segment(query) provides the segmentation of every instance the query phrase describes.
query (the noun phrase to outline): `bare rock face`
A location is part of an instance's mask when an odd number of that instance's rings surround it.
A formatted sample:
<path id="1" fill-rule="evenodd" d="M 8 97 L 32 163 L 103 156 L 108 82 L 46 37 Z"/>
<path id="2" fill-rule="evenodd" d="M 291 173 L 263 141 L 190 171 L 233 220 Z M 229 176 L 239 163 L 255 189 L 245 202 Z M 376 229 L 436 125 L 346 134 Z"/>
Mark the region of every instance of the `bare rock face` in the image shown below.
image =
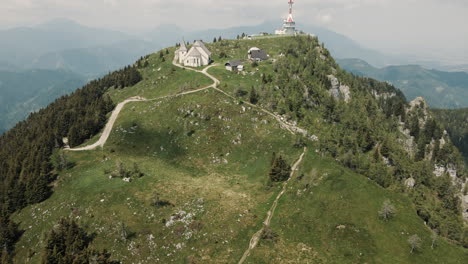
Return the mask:
<path id="1" fill-rule="evenodd" d="M 430 116 L 425 100 L 420 96 L 409 103 L 409 107 L 405 110 L 407 115 L 415 115 L 418 117 L 419 129 L 423 130 Z M 400 122 L 399 129 L 403 137 L 400 141 L 403 145 L 408 153 L 412 156 L 416 153 L 417 147 L 417 143 L 414 137 L 410 135 L 410 130 L 405 127 L 405 122 Z M 429 151 L 428 155 L 432 156 L 432 151 Z M 436 142 L 431 142 L 432 144 L 436 144 Z M 433 147 L 429 149 L 433 149 Z"/>
<path id="2" fill-rule="evenodd" d="M 408 153 L 412 156 L 414 156 L 415 152 L 416 144 L 415 139 L 414 137 L 410 135 L 410 130 L 404 128 L 404 123 L 401 123 L 399 127 L 399 129 L 402 135 L 403 135 L 403 139 L 399 139 L 400 142 L 404 147 L 407 153 Z"/>
<path id="3" fill-rule="evenodd" d="M 409 188 L 414 188 L 415 184 L 416 183 L 414 178 L 407 178 L 409 179 L 405 180 L 405 186 Z"/>
<path id="4" fill-rule="evenodd" d="M 327 92 L 337 100 L 343 100 L 347 103 L 351 100 L 351 96 L 350 87 L 340 83 L 338 79 L 333 75 L 329 75 L 327 76 L 332 85 L 331 89 Z"/>
<path id="5" fill-rule="evenodd" d="M 351 100 L 350 87 L 345 85 L 340 85 L 339 89 L 340 93 L 342 96 L 345 102 L 349 102 Z"/>
<path id="6" fill-rule="evenodd" d="M 388 99 L 396 96 L 396 93 L 378 93 L 377 91 L 373 90 L 372 93 L 376 99 L 382 98 L 384 99 Z"/>
<path id="7" fill-rule="evenodd" d="M 428 111 L 427 104 L 424 98 L 420 97 L 417 97 L 417 98 L 410 102 L 410 106 L 407 112 L 414 112 L 418 110 L 419 109 L 421 109 L 422 115 L 419 116 L 419 120 L 420 128 L 424 128 L 427 121 L 429 117 L 429 113 Z"/>

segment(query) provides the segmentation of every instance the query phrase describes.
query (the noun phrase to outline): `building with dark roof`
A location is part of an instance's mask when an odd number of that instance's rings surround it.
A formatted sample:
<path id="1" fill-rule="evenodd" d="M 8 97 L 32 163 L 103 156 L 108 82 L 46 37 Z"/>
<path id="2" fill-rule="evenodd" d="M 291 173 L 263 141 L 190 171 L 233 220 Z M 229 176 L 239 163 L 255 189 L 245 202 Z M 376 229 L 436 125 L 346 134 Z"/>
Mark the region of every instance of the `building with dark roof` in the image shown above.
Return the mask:
<path id="1" fill-rule="evenodd" d="M 249 50 L 248 54 L 248 58 L 253 61 L 261 61 L 268 60 L 269 58 L 268 54 L 263 50 L 261 50 L 257 48 L 253 48 Z"/>
<path id="2" fill-rule="evenodd" d="M 225 65 L 227 70 L 232 71 L 243 71 L 244 68 L 243 63 L 242 61 L 238 60 L 234 60 L 227 62 Z"/>

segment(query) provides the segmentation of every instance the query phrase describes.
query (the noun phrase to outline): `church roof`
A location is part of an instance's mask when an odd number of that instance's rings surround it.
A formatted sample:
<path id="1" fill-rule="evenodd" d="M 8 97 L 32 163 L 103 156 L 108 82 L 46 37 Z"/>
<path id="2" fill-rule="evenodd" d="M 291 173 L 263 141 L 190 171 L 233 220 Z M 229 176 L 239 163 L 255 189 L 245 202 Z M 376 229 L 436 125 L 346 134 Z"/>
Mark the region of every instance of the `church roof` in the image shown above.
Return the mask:
<path id="1" fill-rule="evenodd" d="M 202 55 L 200 51 L 199 51 L 197 47 L 192 47 L 187 54 L 186 57 L 201 57 Z"/>
<path id="2" fill-rule="evenodd" d="M 187 48 L 185 42 L 181 42 L 181 44 L 179 50 L 182 51 L 187 51 Z"/>
<path id="3" fill-rule="evenodd" d="M 209 57 L 211 54 L 211 53 L 207 48 L 202 41 L 198 40 L 193 44 L 193 47 L 197 47 L 201 48 Z"/>

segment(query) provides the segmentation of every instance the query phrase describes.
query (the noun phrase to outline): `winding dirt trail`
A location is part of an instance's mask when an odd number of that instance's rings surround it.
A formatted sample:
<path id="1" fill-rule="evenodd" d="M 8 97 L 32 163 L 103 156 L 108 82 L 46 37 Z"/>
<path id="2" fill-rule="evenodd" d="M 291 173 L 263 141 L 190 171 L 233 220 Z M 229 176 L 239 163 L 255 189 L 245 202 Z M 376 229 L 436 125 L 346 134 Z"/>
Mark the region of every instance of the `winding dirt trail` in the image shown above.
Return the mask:
<path id="1" fill-rule="evenodd" d="M 247 258 L 250 254 L 252 250 L 256 247 L 260 239 L 261 235 L 265 228 L 269 226 L 276 210 L 278 203 L 280 199 L 286 191 L 287 186 L 289 182 L 293 177 L 295 172 L 296 172 L 298 167 L 301 163 L 307 151 L 307 147 L 305 147 L 303 152 L 293 166 L 292 165 L 290 176 L 287 181 L 283 183 L 283 187 L 281 191 L 277 196 L 272 205 L 270 209 L 267 213 L 267 216 L 263 224 L 262 228 L 253 235 L 249 243 L 249 246 L 238 263 L 238 264 L 242 264 Z"/>
<path id="2" fill-rule="evenodd" d="M 90 145 L 82 147 L 76 148 L 65 148 L 65 150 L 72 151 L 82 151 L 93 150 L 99 147 L 103 147 L 107 141 L 109 137 L 113 127 L 119 115 L 123 108 L 127 103 L 134 102 L 143 102 L 154 101 L 168 98 L 172 98 L 176 97 L 190 94 L 202 91 L 211 88 L 216 88 L 220 81 L 213 76 L 207 73 L 208 69 L 217 65 L 215 64 L 208 67 L 201 71 L 196 70 L 182 66 L 173 61 L 173 65 L 182 68 L 202 73 L 213 81 L 211 85 L 197 89 L 183 92 L 177 94 L 148 99 L 138 96 L 129 98 L 118 104 L 112 113 L 98 141 Z"/>
<path id="3" fill-rule="evenodd" d="M 112 113 L 98 141 L 90 145 L 77 148 L 72 148 L 66 147 L 65 150 L 72 151 L 84 151 L 93 150 L 99 147 L 103 147 L 107 141 L 114 125 L 121 111 L 126 104 L 132 102 L 145 102 L 177 97 L 202 91 L 211 88 L 237 101 L 235 97 L 218 88 L 220 81 L 212 75 L 207 72 L 212 67 L 217 66 L 217 64 L 211 65 L 202 70 L 198 70 L 180 65 L 174 59 L 172 63 L 174 66 L 203 74 L 214 82 L 210 85 L 205 87 L 176 94 L 149 99 L 137 96 L 136 97 L 132 97 L 118 104 Z M 307 131 L 294 125 L 284 121 L 281 117 L 259 106 L 252 104 L 249 102 L 244 102 L 245 104 L 258 109 L 263 112 L 266 113 L 276 119 L 282 127 L 289 131 L 291 134 L 300 133 L 307 136 Z"/>

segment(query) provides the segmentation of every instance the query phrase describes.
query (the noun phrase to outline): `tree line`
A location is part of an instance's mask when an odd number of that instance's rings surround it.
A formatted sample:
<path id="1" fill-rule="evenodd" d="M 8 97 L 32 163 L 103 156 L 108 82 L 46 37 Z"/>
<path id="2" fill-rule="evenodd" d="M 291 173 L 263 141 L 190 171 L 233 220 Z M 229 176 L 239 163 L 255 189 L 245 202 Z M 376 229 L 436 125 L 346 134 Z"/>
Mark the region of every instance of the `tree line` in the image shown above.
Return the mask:
<path id="1" fill-rule="evenodd" d="M 17 225 L 11 222 L 10 215 L 14 212 L 23 208 L 28 205 L 40 202 L 48 198 L 51 194 L 50 183 L 56 178 L 51 160 L 53 149 L 64 147 L 63 138 L 68 137 L 69 143 L 71 147 L 79 145 L 99 132 L 103 127 L 107 119 L 106 115 L 114 108 L 114 104 L 108 95 L 104 95 L 110 87 L 119 88 L 131 86 L 139 82 L 143 78 L 135 66 L 128 66 L 122 69 L 109 74 L 102 78 L 92 81 L 72 94 L 61 97 L 47 107 L 29 116 L 26 120 L 19 123 L 0 137 L 0 221 L 2 225 L 0 233 L 0 244 L 5 260 L 12 254 L 15 242 L 21 233 L 17 230 Z"/>

